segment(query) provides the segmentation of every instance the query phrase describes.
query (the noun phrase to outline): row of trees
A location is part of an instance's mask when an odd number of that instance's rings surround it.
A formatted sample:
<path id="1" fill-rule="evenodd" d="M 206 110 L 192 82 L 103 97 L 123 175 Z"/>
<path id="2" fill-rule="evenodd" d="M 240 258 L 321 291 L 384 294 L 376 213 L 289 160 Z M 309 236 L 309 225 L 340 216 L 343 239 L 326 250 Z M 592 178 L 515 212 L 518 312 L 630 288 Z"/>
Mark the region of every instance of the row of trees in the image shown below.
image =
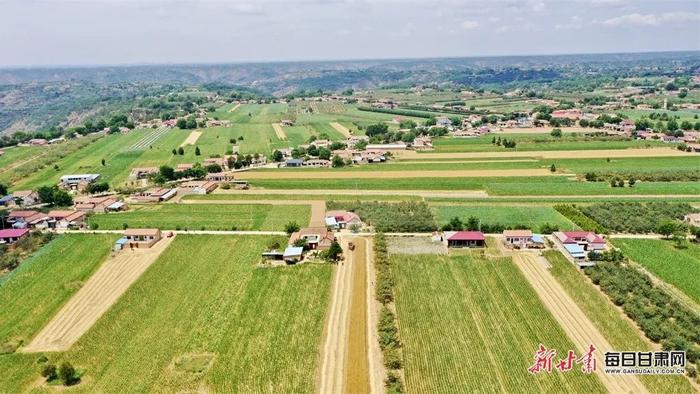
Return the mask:
<path id="1" fill-rule="evenodd" d="M 542 234 L 550 234 L 556 231 L 560 231 L 557 225 L 546 223 L 541 224 L 539 228 L 534 228 L 531 226 L 523 224 L 510 225 L 506 225 L 498 223 L 482 223 L 480 219 L 474 216 L 470 216 L 465 223 L 460 217 L 454 216 L 448 223 L 444 224 L 441 228 L 442 231 L 481 231 L 485 233 L 501 233 L 505 230 L 524 229 L 530 229 L 538 232 Z"/>
<path id="2" fill-rule="evenodd" d="M 648 202 L 650 203 L 628 202 L 610 202 L 593 204 L 581 207 L 581 212 L 596 222 L 613 231 L 627 233 L 652 233 L 656 231 L 660 223 L 668 221 L 679 221 L 687 214 L 695 211 L 693 207 L 688 204 L 684 203 Z"/>

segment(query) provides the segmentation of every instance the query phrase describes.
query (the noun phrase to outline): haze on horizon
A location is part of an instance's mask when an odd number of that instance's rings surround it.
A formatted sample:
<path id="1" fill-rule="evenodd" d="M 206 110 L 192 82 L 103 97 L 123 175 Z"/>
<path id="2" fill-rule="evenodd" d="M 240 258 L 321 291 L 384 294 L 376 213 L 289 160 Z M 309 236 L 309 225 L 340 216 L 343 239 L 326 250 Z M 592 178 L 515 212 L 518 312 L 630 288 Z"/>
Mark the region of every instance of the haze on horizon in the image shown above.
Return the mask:
<path id="1" fill-rule="evenodd" d="M 700 50 L 700 0 L 643 1 L 621 0 L 330 0 L 152 0 L 145 2 L 134 0 L 0 0 L 0 14 L 7 16 L 0 26 L 0 67 L 71 65 L 103 65 L 165 63 L 215 63 L 273 61 L 449 57 Z"/>

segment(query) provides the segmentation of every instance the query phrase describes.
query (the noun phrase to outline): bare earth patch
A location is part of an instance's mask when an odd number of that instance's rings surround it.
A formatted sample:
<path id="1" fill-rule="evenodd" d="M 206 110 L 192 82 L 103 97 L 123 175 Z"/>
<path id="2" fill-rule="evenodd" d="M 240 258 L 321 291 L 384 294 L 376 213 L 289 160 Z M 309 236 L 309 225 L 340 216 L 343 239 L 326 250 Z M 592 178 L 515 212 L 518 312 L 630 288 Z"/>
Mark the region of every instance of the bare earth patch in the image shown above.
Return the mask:
<path id="1" fill-rule="evenodd" d="M 273 123 L 272 126 L 276 134 L 276 135 L 280 140 L 285 141 L 287 140 L 287 136 L 281 124 L 279 123 Z"/>
<path id="2" fill-rule="evenodd" d="M 348 128 L 336 122 L 331 122 L 330 125 L 337 131 L 347 138 L 350 138 L 352 134 Z"/>
<path id="3" fill-rule="evenodd" d="M 518 266 L 545 306 L 551 313 L 576 346 L 577 355 L 584 354 L 588 349 L 588 345 L 593 344 L 597 349 L 595 353 L 598 367 L 595 372 L 599 379 L 611 393 L 631 392 L 636 393 L 648 393 L 647 389 L 635 375 L 614 375 L 604 373 L 602 366 L 604 365 L 604 352 L 614 350 L 610 344 L 546 268 L 547 261 L 542 257 L 529 252 L 518 252 L 513 254 L 513 262 Z M 566 353 L 569 349 L 557 349 Z"/>
<path id="4" fill-rule="evenodd" d="M 68 350 L 83 334 L 89 330 L 92 326 L 147 269 L 169 245 L 174 238 L 163 238 L 152 247 L 147 249 L 124 250 L 120 252 L 116 252 L 104 262 L 96 272 L 89 278 L 85 284 L 64 306 L 27 346 L 19 350 L 25 353 Z"/>
<path id="5" fill-rule="evenodd" d="M 190 133 L 186 139 L 186 140 L 181 143 L 180 147 L 184 147 L 188 145 L 194 145 L 202 134 L 202 132 L 200 131 L 195 130 Z"/>
<path id="6" fill-rule="evenodd" d="M 231 109 L 230 108 L 228 112 L 233 112 L 240 107 L 241 104 L 239 103 L 237 104 L 233 107 Z"/>
<path id="7" fill-rule="evenodd" d="M 423 254 L 447 254 L 447 247 L 441 242 L 433 241 L 431 237 L 425 236 L 417 236 L 413 237 L 387 237 L 388 249 L 389 254 L 406 254 L 410 255 Z"/>

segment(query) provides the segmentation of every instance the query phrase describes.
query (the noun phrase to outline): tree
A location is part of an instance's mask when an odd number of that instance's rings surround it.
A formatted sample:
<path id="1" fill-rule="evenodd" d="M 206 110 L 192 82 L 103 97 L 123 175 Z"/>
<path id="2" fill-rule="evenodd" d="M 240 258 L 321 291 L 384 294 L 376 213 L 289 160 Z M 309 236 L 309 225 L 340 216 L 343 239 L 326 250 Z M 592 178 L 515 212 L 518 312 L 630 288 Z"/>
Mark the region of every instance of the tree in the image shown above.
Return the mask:
<path id="1" fill-rule="evenodd" d="M 551 136 L 557 138 L 561 138 L 562 136 L 562 130 L 558 128 L 556 128 L 552 130 L 550 134 Z"/>
<path id="2" fill-rule="evenodd" d="M 92 194 L 105 192 L 109 190 L 109 184 L 106 182 L 102 182 L 98 183 L 92 183 L 87 186 L 86 191 L 88 193 Z"/>
<path id="3" fill-rule="evenodd" d="M 46 378 L 47 381 L 51 381 L 57 378 L 57 369 L 55 365 L 55 364 L 50 363 L 46 363 L 43 367 L 41 371 L 41 376 L 45 378 Z"/>
<path id="4" fill-rule="evenodd" d="M 63 190 L 55 190 L 53 198 L 54 204 L 55 206 L 66 207 L 73 205 L 73 200 L 70 194 L 67 192 Z"/>
<path id="5" fill-rule="evenodd" d="M 656 232 L 659 234 L 666 237 L 670 237 L 672 235 L 677 231 L 678 227 L 678 226 L 675 221 L 669 220 L 664 220 L 657 225 Z"/>
<path id="6" fill-rule="evenodd" d="M 300 226 L 295 222 L 288 222 L 285 226 L 285 232 L 289 235 L 300 230 Z"/>
<path id="7" fill-rule="evenodd" d="M 339 243 L 334 239 L 331 243 L 330 247 L 324 252 L 323 256 L 326 260 L 333 261 L 338 261 L 342 255 L 343 251 Z"/>
<path id="8" fill-rule="evenodd" d="M 182 119 L 178 119 L 176 123 L 176 127 L 183 130 L 187 128 L 187 122 L 186 120 L 181 118 Z"/>
<path id="9" fill-rule="evenodd" d="M 470 216 L 467 221 L 466 228 L 467 230 L 472 231 L 478 231 L 480 228 L 480 222 L 478 218 L 473 216 Z"/>
<path id="10" fill-rule="evenodd" d="M 281 151 L 277 150 L 275 150 L 272 155 L 271 159 L 275 162 L 282 162 L 284 159 L 284 157 Z"/>
<path id="11" fill-rule="evenodd" d="M 177 149 L 173 148 L 172 150 L 172 154 L 175 155 L 177 155 Z"/>
<path id="12" fill-rule="evenodd" d="M 689 231 L 691 235 L 695 237 L 695 241 L 697 242 L 700 241 L 700 227 L 694 226 L 690 226 Z"/>
<path id="13" fill-rule="evenodd" d="M 374 124 L 369 126 L 368 126 L 366 130 L 366 135 L 369 137 L 384 135 L 388 132 L 388 125 L 384 124 Z"/>
<path id="14" fill-rule="evenodd" d="M 4 196 L 7 195 L 8 191 L 8 189 L 6 185 L 0 183 L 0 196 Z"/>
<path id="15" fill-rule="evenodd" d="M 163 176 L 166 180 L 174 180 L 176 179 L 175 170 L 171 167 L 166 165 L 162 165 L 159 170 L 159 174 Z"/>
<path id="16" fill-rule="evenodd" d="M 51 187 L 46 186 L 42 186 L 37 189 L 37 193 L 40 201 L 45 204 L 52 205 L 53 205 L 54 201 L 54 189 Z"/>
<path id="17" fill-rule="evenodd" d="M 195 149 L 195 155 L 197 156 L 201 155 L 201 152 L 199 147 L 197 146 Z"/>
<path id="18" fill-rule="evenodd" d="M 630 177 L 628 181 L 628 183 L 629 187 L 633 187 L 635 185 L 636 181 L 637 180 L 633 177 Z"/>
<path id="19" fill-rule="evenodd" d="M 101 165 L 104 166 L 106 165 L 106 161 L 103 157 L 103 159 L 101 159 Z"/>
<path id="20" fill-rule="evenodd" d="M 78 380 L 75 369 L 69 362 L 63 362 L 60 366 L 58 370 L 58 375 L 61 380 L 64 384 L 64 385 L 69 386 L 75 384 Z"/>
<path id="21" fill-rule="evenodd" d="M 550 167 L 550 171 L 554 173 L 555 171 L 556 173 L 556 168 L 555 164 L 552 164 Z"/>
<path id="22" fill-rule="evenodd" d="M 332 167 L 334 168 L 338 168 L 343 167 L 345 163 L 344 162 L 342 158 L 338 155 L 334 155 L 332 161 Z"/>
<path id="23" fill-rule="evenodd" d="M 179 147 L 177 151 L 178 155 L 184 155 L 184 149 L 183 147 Z"/>

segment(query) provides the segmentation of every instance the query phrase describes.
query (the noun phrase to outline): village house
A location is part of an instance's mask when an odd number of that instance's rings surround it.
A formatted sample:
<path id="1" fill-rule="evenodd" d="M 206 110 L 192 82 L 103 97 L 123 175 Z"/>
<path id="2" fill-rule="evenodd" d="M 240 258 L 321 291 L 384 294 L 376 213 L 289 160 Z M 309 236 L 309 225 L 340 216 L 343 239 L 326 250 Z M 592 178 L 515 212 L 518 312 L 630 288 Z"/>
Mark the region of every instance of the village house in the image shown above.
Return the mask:
<path id="1" fill-rule="evenodd" d="M 582 115 L 582 111 L 579 109 L 568 109 L 566 110 L 556 110 L 551 113 L 551 117 L 554 118 L 566 118 L 574 121 L 580 119 Z"/>
<path id="2" fill-rule="evenodd" d="M 297 232 L 292 233 L 289 240 L 289 245 L 294 246 L 297 241 L 301 239 L 305 240 L 307 249 L 318 250 L 324 250 L 329 248 L 336 236 L 325 227 L 311 227 L 309 228 L 304 228 Z"/>
<path id="3" fill-rule="evenodd" d="M 360 218 L 356 213 L 347 211 L 335 210 L 337 211 L 327 211 L 325 215 L 325 222 L 327 227 L 334 230 L 341 229 L 345 229 L 355 225 L 358 226 L 362 226 L 363 224 Z"/>
<path id="4" fill-rule="evenodd" d="M 72 174 L 70 175 L 65 175 L 60 177 L 60 181 L 59 185 L 63 188 L 68 190 L 72 190 L 83 191 L 90 184 L 96 181 L 101 176 L 98 174 Z"/>
<path id="5" fill-rule="evenodd" d="M 23 229 L 4 229 L 0 230 L 0 244 L 12 244 L 16 242 L 22 238 L 29 235 L 29 230 L 25 228 Z"/>
<path id="6" fill-rule="evenodd" d="M 206 124 L 206 127 L 227 127 L 231 125 L 231 121 L 229 120 L 207 120 L 205 124 Z"/>
<path id="7" fill-rule="evenodd" d="M 38 194 L 34 191 L 30 190 L 19 190 L 12 193 L 12 198 L 15 202 L 20 201 L 22 206 L 30 206 L 35 204 L 39 202 L 39 198 Z"/>
<path id="8" fill-rule="evenodd" d="M 159 167 L 136 167 L 131 170 L 128 179 L 132 180 L 147 179 L 150 175 L 159 173 Z"/>
<path id="9" fill-rule="evenodd" d="M 209 173 L 205 176 L 205 180 L 210 181 L 221 183 L 229 183 L 233 181 L 234 181 L 234 173 L 230 172 L 219 172 L 217 173 Z"/>
<path id="10" fill-rule="evenodd" d="M 288 264 L 294 264 L 302 260 L 304 248 L 302 247 L 289 246 L 284 250 L 282 258 Z"/>
<path id="11" fill-rule="evenodd" d="M 85 212 L 95 212 L 100 213 L 121 211 L 126 209 L 126 205 L 114 196 L 86 196 L 84 197 L 78 197 L 74 198 L 74 209 Z"/>
<path id="12" fill-rule="evenodd" d="M 441 127 L 450 127 L 453 125 L 452 124 L 451 120 L 447 117 L 437 117 L 436 120 L 436 126 Z"/>
<path id="13" fill-rule="evenodd" d="M 511 247 L 520 248 L 525 248 L 532 243 L 533 233 L 529 230 L 504 230 L 503 233 L 504 240 L 506 245 Z"/>
<path id="14" fill-rule="evenodd" d="M 179 185 L 179 189 L 184 193 L 200 194 L 201 195 L 207 194 L 216 189 L 218 185 L 215 181 L 198 180 L 189 181 L 183 182 Z"/>
<path id="15" fill-rule="evenodd" d="M 160 229 L 126 229 L 123 234 L 123 237 L 116 241 L 114 249 L 116 251 L 124 249 L 125 247 L 134 248 L 150 248 L 162 238 Z"/>
<path id="16" fill-rule="evenodd" d="M 7 222 L 12 225 L 13 228 L 44 228 L 49 218 L 45 213 L 33 210 L 16 210 L 11 212 L 7 217 Z"/>
<path id="17" fill-rule="evenodd" d="M 414 139 L 412 146 L 415 150 L 431 150 L 433 149 L 432 138 L 429 136 L 419 136 Z"/>
<path id="18" fill-rule="evenodd" d="M 361 136 L 352 136 L 347 139 L 346 142 L 347 147 L 351 149 L 354 149 L 356 144 L 360 142 L 369 142 L 369 137 L 363 135 Z"/>
<path id="19" fill-rule="evenodd" d="M 289 159 L 284 163 L 284 167 L 294 168 L 295 167 L 302 167 L 304 162 L 304 160 L 300 159 Z"/>
<path id="20" fill-rule="evenodd" d="M 212 165 L 219 165 L 222 169 L 226 169 L 228 168 L 227 161 L 225 158 L 208 158 L 203 161 L 202 166 L 205 167 Z"/>
<path id="21" fill-rule="evenodd" d="M 193 168 L 195 166 L 191 163 L 185 163 L 183 164 L 178 164 L 175 169 L 175 171 L 180 172 L 188 170 Z"/>
<path id="22" fill-rule="evenodd" d="M 7 207 L 16 205 L 15 204 L 14 199 L 12 195 L 7 195 L 3 197 L 0 197 L 0 206 Z"/>
<path id="23" fill-rule="evenodd" d="M 48 144 L 48 141 L 45 139 L 40 138 L 36 138 L 34 139 L 30 139 L 28 142 L 29 145 L 36 146 L 43 146 Z"/>
<path id="24" fill-rule="evenodd" d="M 553 232 L 553 238 L 558 246 L 559 245 L 565 250 L 565 254 L 580 267 L 588 266 L 594 264 L 591 262 L 587 262 L 587 253 L 591 251 L 603 251 L 608 248 L 604 239 L 598 235 L 592 232 L 582 231 L 570 231 L 568 232 Z"/>
<path id="25" fill-rule="evenodd" d="M 51 145 L 52 145 L 65 142 L 66 140 L 67 139 L 63 136 L 60 137 L 48 140 L 48 144 Z"/>
<path id="26" fill-rule="evenodd" d="M 289 119 L 283 119 L 279 121 L 282 126 L 293 126 L 295 122 Z"/>
<path id="27" fill-rule="evenodd" d="M 48 225 L 49 228 L 62 229 L 83 228 L 85 224 L 86 213 L 81 211 L 59 210 L 53 210 L 48 213 L 49 220 Z"/>
<path id="28" fill-rule="evenodd" d="M 485 247 L 485 237 L 483 233 L 479 231 L 445 231 L 443 238 L 447 246 L 453 248 L 468 248 Z"/>
<path id="29" fill-rule="evenodd" d="M 303 161 L 302 166 L 303 167 L 314 167 L 312 168 L 330 167 L 331 165 L 331 161 L 323 159 L 311 159 Z"/>
<path id="30" fill-rule="evenodd" d="M 161 202 L 169 200 L 177 194 L 177 189 L 173 188 L 151 188 L 144 191 L 132 194 L 131 198 L 139 202 Z"/>

